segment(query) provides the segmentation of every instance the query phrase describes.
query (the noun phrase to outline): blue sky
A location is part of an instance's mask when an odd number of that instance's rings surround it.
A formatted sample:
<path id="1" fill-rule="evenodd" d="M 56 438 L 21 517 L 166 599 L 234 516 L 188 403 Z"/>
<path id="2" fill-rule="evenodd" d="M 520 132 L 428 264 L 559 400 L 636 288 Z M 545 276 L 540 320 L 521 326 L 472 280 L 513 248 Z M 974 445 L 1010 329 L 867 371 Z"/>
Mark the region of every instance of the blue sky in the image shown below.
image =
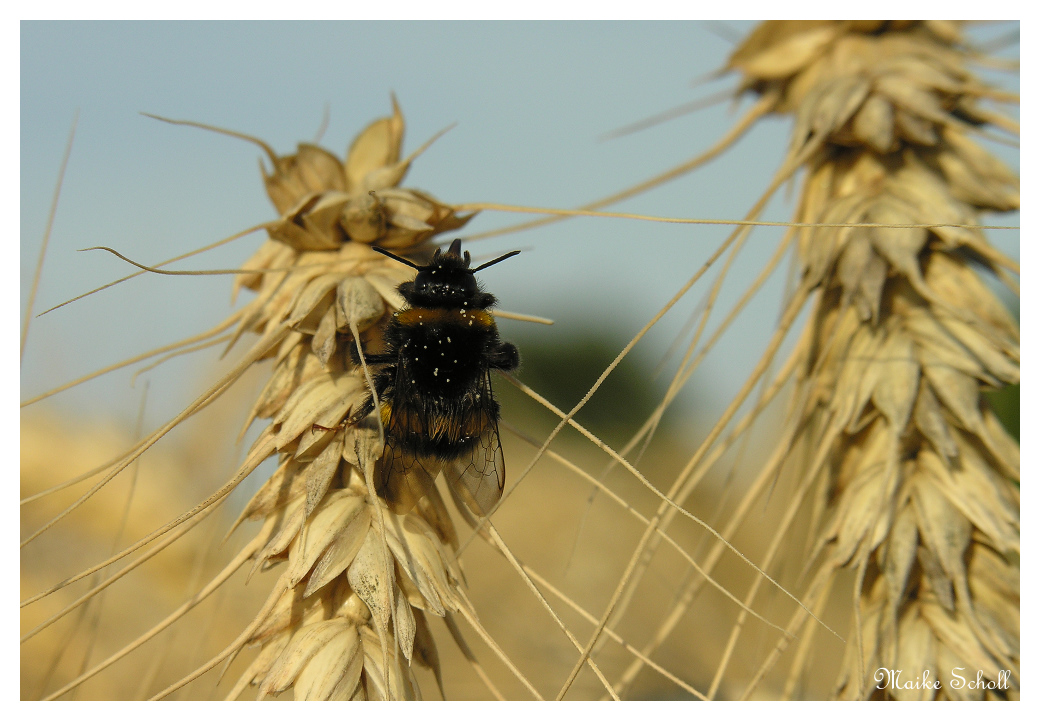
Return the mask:
<path id="1" fill-rule="evenodd" d="M 38 312 L 131 271 L 108 255 L 76 253 L 75 249 L 107 244 L 144 263 L 158 262 L 274 217 L 257 172 L 258 149 L 246 142 L 142 117 L 140 111 L 223 126 L 263 138 L 282 154 L 313 138 L 328 104 L 331 121 L 320 143 L 341 156 L 354 135 L 373 119 L 388 113 L 394 91 L 406 118 L 405 153 L 451 123 L 458 125 L 416 161 L 404 185 L 423 189 L 448 203 L 486 202 L 571 208 L 623 189 L 701 152 L 725 132 L 749 103 L 724 103 L 623 138 L 601 141 L 606 132 L 734 85 L 732 78 L 692 87 L 690 82 L 720 67 L 734 45 L 724 36 L 747 32 L 751 23 L 651 22 L 408 22 L 28 22 L 21 25 L 21 315 L 70 125 L 78 109 L 78 127 L 36 305 Z M 525 252 L 483 275 L 506 309 L 556 318 L 548 340 L 591 323 L 608 326 L 623 340 L 632 336 L 697 269 L 727 234 L 728 227 L 666 225 L 615 219 L 577 219 L 472 245 L 474 253 L 490 255 L 519 247 Z M 120 359 L 204 330 L 228 314 L 229 278 L 143 277 L 33 321 L 22 369 L 23 399 Z M 609 209 L 661 216 L 740 219 L 765 187 L 782 154 L 789 128 L 786 120 L 768 119 L 727 154 L 700 171 Z M 725 403 L 753 365 L 778 314 L 783 270 L 703 367 L 700 384 L 714 406 Z M 79 387 L 46 402 L 51 410 L 133 417 L 138 395 L 125 372 Z M 183 358 L 154 373 L 149 426 L 170 417 L 199 389 L 196 364 Z M 719 302 L 726 308 L 774 249 L 779 231 L 755 232 Z M 647 339 L 644 358 L 656 363 L 705 295 L 711 275 Z M 178 268 L 231 268 L 249 256 L 262 239 L 257 234 Z M 472 233 L 507 225 L 518 216 L 485 212 L 465 230 Z M 1018 233 L 994 231 L 991 240 L 1017 258 Z M 791 210 L 780 198 L 763 215 L 769 220 L 788 220 Z M 1017 214 L 991 220 L 1016 225 Z M 1017 168 L 1017 152 L 1006 153 Z"/>

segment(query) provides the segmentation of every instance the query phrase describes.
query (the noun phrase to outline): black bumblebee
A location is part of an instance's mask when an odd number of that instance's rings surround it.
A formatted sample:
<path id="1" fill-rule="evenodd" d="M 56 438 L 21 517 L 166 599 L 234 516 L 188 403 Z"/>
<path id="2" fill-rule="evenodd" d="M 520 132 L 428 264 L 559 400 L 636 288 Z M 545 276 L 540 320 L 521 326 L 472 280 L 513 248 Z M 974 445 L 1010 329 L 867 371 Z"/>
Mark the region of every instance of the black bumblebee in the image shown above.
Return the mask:
<path id="1" fill-rule="evenodd" d="M 355 424 L 378 407 L 385 435 L 385 445 L 381 463 L 381 493 L 395 513 L 406 513 L 426 494 L 441 469 L 451 487 L 473 512 L 485 516 L 503 494 L 505 471 L 498 428 L 501 408 L 492 395 L 490 371 L 512 371 L 520 364 L 517 346 L 500 340 L 495 322 L 488 310 L 497 299 L 481 289 L 473 274 L 520 252 L 514 251 L 473 269 L 469 252 L 461 253 L 461 239 L 455 239 L 445 253 L 438 249 L 428 264 L 422 267 L 373 245 L 373 249 L 418 270 L 415 280 L 402 283 L 397 289 L 408 304 L 393 316 L 385 331 L 385 353 L 364 355 L 366 363 L 377 366 L 373 374 L 374 394 L 348 420 Z"/>

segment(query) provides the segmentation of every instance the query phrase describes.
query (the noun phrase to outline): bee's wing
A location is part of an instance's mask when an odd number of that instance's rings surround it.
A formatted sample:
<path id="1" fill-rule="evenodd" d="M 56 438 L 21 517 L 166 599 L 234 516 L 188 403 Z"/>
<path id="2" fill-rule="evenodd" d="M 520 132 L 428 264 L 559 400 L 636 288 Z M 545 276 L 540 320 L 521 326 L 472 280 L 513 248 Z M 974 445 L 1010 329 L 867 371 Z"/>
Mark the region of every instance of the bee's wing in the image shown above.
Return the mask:
<path id="1" fill-rule="evenodd" d="M 390 420 L 390 427 L 385 429 L 385 443 L 378 476 L 381 480 L 380 493 L 394 512 L 402 515 L 408 513 L 416 504 L 434 485 L 434 480 L 439 470 L 436 460 L 420 458 L 396 442 L 400 436 L 394 432 L 394 424 L 400 424 L 404 427 L 408 427 L 409 420 L 407 415 L 415 412 L 406 407 L 399 407 L 394 410 Z"/>
<path id="2" fill-rule="evenodd" d="M 491 395 L 490 377 L 482 390 L 482 397 L 487 399 L 480 411 L 483 415 L 483 431 L 471 452 L 464 454 L 458 458 L 444 463 L 443 469 L 445 477 L 454 493 L 458 495 L 473 512 L 481 516 L 486 516 L 502 496 L 505 484 L 505 467 L 498 427 L 498 407 Z"/>

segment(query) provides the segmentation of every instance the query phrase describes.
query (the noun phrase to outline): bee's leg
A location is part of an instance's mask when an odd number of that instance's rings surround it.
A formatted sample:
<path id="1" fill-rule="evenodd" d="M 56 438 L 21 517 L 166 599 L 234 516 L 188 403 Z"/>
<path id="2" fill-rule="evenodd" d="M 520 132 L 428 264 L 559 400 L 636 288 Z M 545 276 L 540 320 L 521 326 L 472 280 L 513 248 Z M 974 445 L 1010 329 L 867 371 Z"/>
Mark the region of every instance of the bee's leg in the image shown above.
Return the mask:
<path id="1" fill-rule="evenodd" d="M 348 355 L 352 362 L 356 365 L 360 363 L 358 348 L 357 344 L 352 336 L 348 334 L 344 334 L 344 344 L 346 347 Z"/>
<path id="2" fill-rule="evenodd" d="M 385 368 L 375 375 L 373 382 L 376 393 L 376 397 L 383 398 L 387 389 L 391 385 L 396 372 L 392 369 L 388 370 Z"/>
<path id="3" fill-rule="evenodd" d="M 363 357 L 367 365 L 392 363 L 397 360 L 396 356 L 392 354 L 370 354 L 366 353 Z M 351 361 L 356 365 L 360 365 L 361 361 L 357 346 L 352 337 L 349 338 L 346 344 Z"/>
<path id="4" fill-rule="evenodd" d="M 314 430 L 327 431 L 335 431 L 339 429 L 345 428 L 347 424 L 347 420 L 345 419 L 334 427 L 327 427 L 319 424 L 313 423 L 311 427 L 313 431 Z"/>
<path id="5" fill-rule="evenodd" d="M 371 413 L 375 407 L 373 398 L 371 396 L 366 399 L 364 403 L 354 410 L 346 420 L 345 422 L 349 425 L 354 425 Z"/>
<path id="6" fill-rule="evenodd" d="M 375 393 L 375 396 L 369 395 L 362 404 L 355 409 L 348 417 L 346 422 L 349 426 L 357 423 L 370 414 L 375 408 L 375 398 L 382 398 L 393 380 L 393 371 L 389 372 L 385 369 L 374 375 L 373 381 Z"/>
<path id="7" fill-rule="evenodd" d="M 391 354 L 366 354 L 364 357 L 365 363 L 369 365 L 384 364 L 389 364 L 397 361 L 397 355 Z M 359 364 L 360 364 L 360 361 L 355 361 Z"/>
<path id="8" fill-rule="evenodd" d="M 316 424 L 312 424 L 312 430 L 331 431 L 344 428 L 355 424 L 368 415 L 374 410 L 375 404 L 372 396 L 368 396 L 363 403 L 356 408 L 336 426 L 331 428 Z M 388 382 L 381 376 L 377 376 L 374 382 L 377 392 L 381 394 Z"/>
<path id="9" fill-rule="evenodd" d="M 493 349 L 489 355 L 489 364 L 491 368 L 503 371 L 511 371 L 516 369 L 519 365 L 519 353 L 517 347 L 511 343 L 503 342 Z"/>

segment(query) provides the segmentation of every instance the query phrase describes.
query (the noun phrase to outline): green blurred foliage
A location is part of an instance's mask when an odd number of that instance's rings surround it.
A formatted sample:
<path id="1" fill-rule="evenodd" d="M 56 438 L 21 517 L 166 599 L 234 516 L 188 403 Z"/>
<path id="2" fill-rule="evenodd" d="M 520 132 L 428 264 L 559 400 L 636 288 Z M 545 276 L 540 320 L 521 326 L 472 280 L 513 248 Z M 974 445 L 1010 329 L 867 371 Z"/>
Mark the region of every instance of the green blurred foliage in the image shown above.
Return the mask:
<path id="1" fill-rule="evenodd" d="M 1016 384 L 983 394 L 1005 428 L 1014 439 L 1020 442 L 1020 385 Z M 1020 305 L 1019 298 L 1001 285 L 998 290 L 998 294 L 1016 320 L 1020 320 Z"/>
<path id="2" fill-rule="evenodd" d="M 515 376 L 566 413 L 574 407 L 584 396 L 629 340 L 592 327 L 577 335 L 554 331 L 510 333 L 508 338 L 520 348 L 521 364 Z M 653 411 L 663 394 L 663 385 L 654 381 L 652 364 L 638 352 L 634 352 L 623 360 L 574 418 L 608 444 L 624 443 L 642 424 Z M 496 381 L 496 394 L 503 406 L 507 418 L 516 413 L 527 414 L 533 402 L 507 382 Z M 537 426 L 554 427 L 559 418 L 543 411 L 532 416 Z M 666 413 L 664 424 L 670 419 Z"/>
<path id="3" fill-rule="evenodd" d="M 1008 432 L 1016 441 L 1020 441 L 1020 384 L 1015 384 L 984 394 L 994 412 Z"/>

